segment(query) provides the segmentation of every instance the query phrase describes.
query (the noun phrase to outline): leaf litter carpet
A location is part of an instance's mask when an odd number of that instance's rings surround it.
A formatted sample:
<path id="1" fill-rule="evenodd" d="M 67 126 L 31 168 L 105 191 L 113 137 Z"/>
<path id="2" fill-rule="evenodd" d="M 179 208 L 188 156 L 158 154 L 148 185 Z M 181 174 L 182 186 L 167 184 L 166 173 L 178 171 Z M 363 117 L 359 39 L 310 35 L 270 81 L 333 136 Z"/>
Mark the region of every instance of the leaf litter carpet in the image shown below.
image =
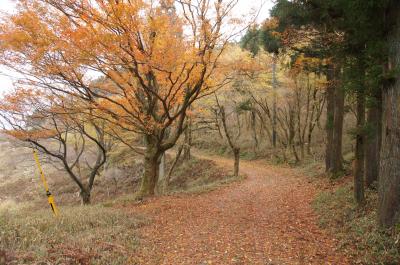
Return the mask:
<path id="1" fill-rule="evenodd" d="M 132 257 L 132 264 L 167 265 L 198 265 L 215 264 L 219 265 L 240 264 L 246 265 L 271 264 L 350 264 L 346 257 L 338 251 L 338 242 L 330 235 L 317 226 L 317 217 L 310 205 L 318 190 L 306 177 L 295 174 L 294 170 L 280 168 L 253 161 L 241 161 L 241 174 L 247 176 L 245 180 L 203 194 L 185 194 L 153 198 L 129 209 L 134 213 L 143 214 L 150 219 L 149 224 L 141 228 L 140 233 L 141 241 L 139 249 Z M 227 158 L 211 157 L 220 167 L 230 169 L 233 162 Z"/>

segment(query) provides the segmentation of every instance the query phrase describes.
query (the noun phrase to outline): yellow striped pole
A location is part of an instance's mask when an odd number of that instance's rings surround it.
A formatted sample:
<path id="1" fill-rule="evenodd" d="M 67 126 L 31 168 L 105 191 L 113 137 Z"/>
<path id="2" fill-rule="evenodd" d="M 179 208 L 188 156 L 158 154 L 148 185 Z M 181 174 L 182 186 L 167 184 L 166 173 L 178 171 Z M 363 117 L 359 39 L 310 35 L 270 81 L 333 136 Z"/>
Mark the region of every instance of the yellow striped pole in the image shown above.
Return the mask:
<path id="1" fill-rule="evenodd" d="M 54 216 L 58 216 L 59 214 L 58 210 L 56 206 L 54 198 L 50 191 L 44 174 L 39 158 L 37 151 L 34 148 L 33 150 L 33 155 L 37 166 L 39 170 L 40 176 L 44 187 L 46 191 L 46 196 L 47 194 L 49 204 L 51 207 Z"/>

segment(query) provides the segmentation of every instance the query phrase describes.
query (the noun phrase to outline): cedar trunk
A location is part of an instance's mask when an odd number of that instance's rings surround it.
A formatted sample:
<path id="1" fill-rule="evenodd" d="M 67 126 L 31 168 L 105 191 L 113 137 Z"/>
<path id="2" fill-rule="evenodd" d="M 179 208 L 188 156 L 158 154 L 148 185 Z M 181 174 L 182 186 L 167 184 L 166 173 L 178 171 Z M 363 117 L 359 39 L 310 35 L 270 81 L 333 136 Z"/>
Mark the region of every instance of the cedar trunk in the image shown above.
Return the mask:
<path id="1" fill-rule="evenodd" d="M 330 171 L 332 167 L 332 162 L 333 152 L 332 154 L 333 146 L 334 131 L 333 129 L 335 108 L 334 103 L 335 105 L 335 88 L 333 84 L 331 83 L 334 81 L 333 74 L 333 66 L 332 66 L 328 69 L 327 78 L 329 83 L 330 81 L 330 83 L 327 88 L 327 113 L 326 128 L 327 140 L 326 147 L 325 164 L 326 172 L 330 172 Z"/>
<path id="2" fill-rule="evenodd" d="M 343 129 L 344 112 L 344 108 L 345 94 L 343 88 L 337 87 L 336 89 L 335 100 L 333 126 L 333 143 L 331 167 L 331 171 L 334 175 L 338 174 L 343 171 L 342 143 Z"/>
<path id="3" fill-rule="evenodd" d="M 364 190 L 364 183 L 363 179 L 364 175 L 364 164 L 365 148 L 364 141 L 365 143 L 365 138 L 363 130 L 365 123 L 365 94 L 361 91 L 357 91 L 357 124 L 356 147 L 355 161 L 354 184 L 354 196 L 356 201 L 359 205 L 364 203 L 365 199 Z"/>
<path id="4" fill-rule="evenodd" d="M 274 148 L 276 148 L 277 144 L 277 61 L 278 59 L 276 54 L 274 54 L 272 66 L 272 70 L 273 78 L 272 82 L 273 88 L 273 96 L 272 125 L 272 143 Z"/>
<path id="5" fill-rule="evenodd" d="M 400 112 L 399 108 L 400 100 L 400 84 L 397 83 L 396 87 L 390 88 L 384 92 L 384 113 L 382 139 L 380 170 L 379 183 L 379 204 L 378 209 L 379 219 L 379 223 L 383 226 L 387 227 L 392 226 L 399 220 L 400 206 L 400 119 Z"/>
<path id="6" fill-rule="evenodd" d="M 378 180 L 379 172 L 380 153 L 381 141 L 382 119 L 382 108 L 381 91 L 379 90 L 374 97 L 375 101 L 368 111 L 368 118 L 367 122 L 372 131 L 369 136 L 366 140 L 366 145 L 365 168 L 365 179 L 366 187 L 371 188 L 375 185 L 372 185 Z"/>
<path id="7" fill-rule="evenodd" d="M 400 80 L 398 72 L 394 77 L 388 80 L 383 91 L 383 107 L 382 136 L 381 159 L 380 165 L 379 188 L 378 217 L 379 224 L 384 227 L 394 226 L 399 220 L 400 208 Z M 388 71 L 398 71 L 400 64 L 400 3 L 396 2 L 389 10 L 388 21 L 392 21 L 395 25 L 389 32 L 389 36 L 388 40 L 389 46 L 389 56 Z"/>

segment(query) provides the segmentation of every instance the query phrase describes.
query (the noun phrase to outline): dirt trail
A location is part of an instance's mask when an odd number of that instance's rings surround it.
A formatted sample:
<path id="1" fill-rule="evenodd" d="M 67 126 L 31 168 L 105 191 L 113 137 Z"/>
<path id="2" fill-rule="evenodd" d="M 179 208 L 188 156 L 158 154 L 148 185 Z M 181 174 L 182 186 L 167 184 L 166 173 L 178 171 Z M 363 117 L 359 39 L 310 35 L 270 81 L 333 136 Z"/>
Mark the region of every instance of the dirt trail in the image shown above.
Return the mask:
<path id="1" fill-rule="evenodd" d="M 142 205 L 133 207 L 132 211 L 147 215 L 151 218 L 150 224 L 141 229 L 142 245 L 135 258 L 138 264 L 192 265 L 215 264 L 221 265 L 238 264 L 349 264 L 348 260 L 336 251 L 337 242 L 317 226 L 317 219 L 311 208 L 310 204 L 317 191 L 313 184 L 308 183 L 307 178 L 295 175 L 293 170 L 264 165 L 260 162 L 241 162 L 241 173 L 247 175 L 247 180 L 204 194 L 171 196 L 152 199 Z M 231 161 L 227 159 L 212 157 L 221 167 L 231 167 Z"/>

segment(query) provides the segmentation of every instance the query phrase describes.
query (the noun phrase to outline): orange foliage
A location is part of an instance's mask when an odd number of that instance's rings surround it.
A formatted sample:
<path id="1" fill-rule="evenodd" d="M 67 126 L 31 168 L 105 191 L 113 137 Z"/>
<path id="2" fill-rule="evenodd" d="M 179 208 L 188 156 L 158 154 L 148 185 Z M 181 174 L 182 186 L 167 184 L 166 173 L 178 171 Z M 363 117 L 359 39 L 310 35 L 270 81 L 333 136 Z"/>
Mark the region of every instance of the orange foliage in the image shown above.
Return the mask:
<path id="1" fill-rule="evenodd" d="M 188 108 L 197 97 L 219 87 L 227 76 L 218 62 L 231 36 L 227 36 L 221 30 L 224 24 L 231 23 L 236 24 L 240 21 L 229 16 L 230 11 L 236 0 L 217 1 L 208 5 L 205 0 L 196 1 L 186 0 L 148 1 L 144 0 L 124 1 L 85 0 L 81 1 L 67 0 L 18 0 L 18 13 L 5 18 L 0 25 L 0 63 L 5 65 L 28 77 L 21 85 L 49 90 L 61 97 L 67 98 L 71 96 L 86 100 L 91 108 L 95 108 L 114 123 L 125 128 L 152 135 L 159 134 L 161 130 L 174 126 L 180 130 Z M 101 76 L 98 81 L 95 76 Z"/>

